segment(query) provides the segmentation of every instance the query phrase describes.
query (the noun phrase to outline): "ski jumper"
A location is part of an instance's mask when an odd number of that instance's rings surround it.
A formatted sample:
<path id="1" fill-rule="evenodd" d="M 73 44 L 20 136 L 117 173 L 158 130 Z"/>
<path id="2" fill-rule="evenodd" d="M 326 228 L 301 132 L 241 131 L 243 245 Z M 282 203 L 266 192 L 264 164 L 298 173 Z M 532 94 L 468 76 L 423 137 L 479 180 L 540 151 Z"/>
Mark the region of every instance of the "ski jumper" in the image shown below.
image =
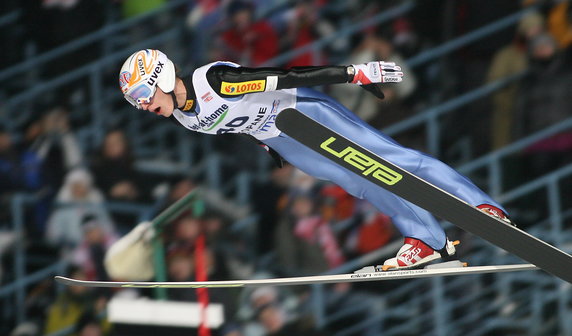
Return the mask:
<path id="1" fill-rule="evenodd" d="M 315 90 L 303 87 L 303 83 L 315 84 L 310 72 L 302 71 L 304 79 L 298 82 L 289 80 L 288 85 L 297 87 L 281 89 L 280 81 L 286 70 L 274 76 L 271 68 L 261 68 L 259 76 L 255 69 L 244 68 L 246 75 L 242 77 L 236 75 L 240 65 L 228 62 L 213 62 L 195 70 L 192 76 L 192 84 L 197 103 L 194 111 L 186 112 L 176 109 L 172 115 L 184 126 L 194 131 L 211 134 L 242 133 L 250 135 L 261 141 L 281 155 L 284 159 L 309 175 L 335 183 L 354 196 L 368 201 L 383 213 L 389 216 L 403 236 L 419 239 L 437 251 L 442 249 L 446 242 L 446 235 L 436 218 L 429 212 L 381 188 L 301 144 L 276 128 L 274 121 L 277 115 L 286 108 L 294 108 L 318 122 L 398 166 L 473 205 L 488 204 L 493 205 L 505 211 L 500 205 L 466 178 L 444 163 L 426 154 L 402 146 L 386 135 L 370 126 L 334 99 Z M 210 68 L 220 72 L 227 68 L 233 74 L 215 78 Z M 314 67 L 323 73 L 329 69 L 322 67 Z M 326 83 L 334 77 L 326 75 Z M 342 82 L 336 77 L 335 82 Z"/>

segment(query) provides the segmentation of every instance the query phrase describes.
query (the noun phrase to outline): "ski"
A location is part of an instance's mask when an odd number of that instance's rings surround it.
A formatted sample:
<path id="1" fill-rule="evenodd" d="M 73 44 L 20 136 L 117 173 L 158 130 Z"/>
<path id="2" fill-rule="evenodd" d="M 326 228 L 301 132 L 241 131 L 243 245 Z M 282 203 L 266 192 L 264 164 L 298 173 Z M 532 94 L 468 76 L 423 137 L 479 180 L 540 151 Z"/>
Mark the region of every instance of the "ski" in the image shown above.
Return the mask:
<path id="1" fill-rule="evenodd" d="M 536 270 L 538 268 L 531 264 L 518 264 L 514 265 L 482 266 L 465 267 L 431 268 L 368 273 L 360 273 L 296 277 L 265 279 L 240 280 L 193 282 L 137 282 L 89 281 L 73 279 L 56 275 L 55 280 L 59 283 L 70 286 L 97 287 L 140 288 L 222 288 L 247 287 L 323 284 L 332 283 L 408 279 L 441 276 L 462 275 L 507 272 Z"/>
<path id="2" fill-rule="evenodd" d="M 295 109 L 285 109 L 279 113 L 276 122 L 278 129 L 309 148 L 373 183 L 423 208 L 437 216 L 450 222 L 466 231 L 482 238 L 555 276 L 572 284 L 572 256 L 514 226 L 483 212 L 475 207 L 389 162 L 303 114 Z"/>

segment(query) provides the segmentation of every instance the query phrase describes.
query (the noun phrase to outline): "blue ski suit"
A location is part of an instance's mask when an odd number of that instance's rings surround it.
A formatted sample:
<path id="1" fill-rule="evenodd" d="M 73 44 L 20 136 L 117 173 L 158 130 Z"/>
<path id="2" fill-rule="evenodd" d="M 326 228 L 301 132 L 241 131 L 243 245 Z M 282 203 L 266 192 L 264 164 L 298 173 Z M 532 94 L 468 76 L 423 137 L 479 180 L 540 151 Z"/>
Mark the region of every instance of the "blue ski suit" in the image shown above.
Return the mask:
<path id="1" fill-rule="evenodd" d="M 265 129 L 282 109 L 292 106 L 309 117 L 398 166 L 472 205 L 489 204 L 504 210 L 500 205 L 466 178 L 444 163 L 428 155 L 400 145 L 388 136 L 370 126 L 334 99 L 318 91 L 301 86 L 308 83 L 316 85 L 315 77 L 326 77 L 323 82 L 347 82 L 344 71 L 323 75 L 332 68 L 317 67 L 318 75 L 304 71 L 294 74 L 294 79 L 291 71 L 265 68 L 261 70 L 240 67 L 231 62 L 214 62 L 194 71 L 191 83 L 187 81 L 185 85 L 193 88 L 197 105 L 192 113 L 175 110 L 174 117 L 186 127 L 199 132 L 215 134 L 230 132 L 251 134 L 277 152 L 287 161 L 306 173 L 317 178 L 330 181 L 340 186 L 355 197 L 367 200 L 380 211 L 389 216 L 403 236 L 419 239 L 436 250 L 442 249 L 446 242 L 445 232 L 435 217 L 427 211 L 393 194 L 308 148 L 275 128 L 273 133 Z"/>

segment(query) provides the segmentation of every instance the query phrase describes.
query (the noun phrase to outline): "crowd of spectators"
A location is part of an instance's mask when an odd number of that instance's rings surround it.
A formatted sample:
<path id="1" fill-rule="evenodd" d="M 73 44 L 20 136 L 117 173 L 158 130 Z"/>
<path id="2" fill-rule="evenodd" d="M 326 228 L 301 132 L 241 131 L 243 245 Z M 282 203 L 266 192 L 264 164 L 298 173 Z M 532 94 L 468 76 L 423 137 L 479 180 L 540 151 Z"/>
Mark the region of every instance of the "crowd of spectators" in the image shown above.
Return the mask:
<path id="1" fill-rule="evenodd" d="M 171 20 L 184 20 L 188 31 L 188 61 L 196 65 L 223 58 L 247 66 L 297 66 L 359 63 L 374 60 L 394 61 L 402 66 L 407 77 L 402 84 L 384 88 L 386 99 L 381 102 L 356 86 L 342 85 L 322 88 L 376 128 L 382 128 L 402 120 L 447 97 L 511 75 L 526 74 L 465 111 L 478 117 L 452 117 L 444 138 L 445 145 L 457 141 L 467 129 L 475 132 L 473 140 L 480 151 L 496 149 L 567 118 L 572 107 L 571 82 L 572 9 L 568 1 L 548 3 L 524 16 L 514 30 L 505 30 L 486 41 L 465 48 L 439 63 L 410 69 L 404 61 L 423 50 L 536 2 L 503 1 L 503 5 L 467 0 L 456 3 L 436 0 L 421 1 L 414 10 L 380 26 L 369 27 L 352 36 L 341 36 L 320 51 L 306 51 L 275 65 L 274 58 L 333 34 L 344 25 L 361 21 L 403 1 L 343 1 L 309 0 L 286 1 L 196 0 L 183 7 L 184 14 L 165 13 L 144 28 L 133 29 L 126 33 L 128 40 L 140 40 L 166 28 Z M 163 209 L 203 183 L 192 175 L 160 177 L 136 169 L 137 156 L 126 129 L 110 124 L 103 138 L 92 147 L 82 145 L 78 135 L 82 125 L 72 123 L 69 97 L 83 86 L 68 85 L 55 92 L 48 105 L 17 130 L 0 127 L 0 226 L 15 220 L 12 210 L 13 195 L 24 192 L 35 196 L 26 206 L 24 236 L 16 238 L 10 230 L 0 231 L 0 254 L 4 271 L 13 265 L 11 247 L 21 243 L 28 254 L 41 256 L 41 264 L 27 267 L 30 272 L 57 260 L 66 260 L 70 265 L 67 275 L 79 279 L 110 279 L 104 266 L 105 253 L 111 245 L 137 225 L 137 216 L 109 210 L 109 202 L 141 205 Z M 249 204 L 235 204 L 217 190 L 201 189 L 206 212 L 187 211 L 171 223 L 163 234 L 168 281 L 195 281 L 312 275 L 331 270 L 356 257 L 377 250 L 398 237 L 388 217 L 334 185 L 317 180 L 287 164 L 282 168 L 268 168 L 267 178 L 253 182 Z M 167 292 L 169 300 L 224 304 L 226 322 L 216 335 L 326 335 L 335 325 L 318 328 L 310 316 L 309 288 L 261 288 L 251 291 L 212 289 L 174 289 Z M 142 1 L 53 0 L 49 1 L 8 1 L 1 6 L 20 10 L 24 31 L 19 31 L 27 48 L 7 48 L 5 67 L 15 64 L 29 52 L 43 53 L 103 27 L 107 23 L 138 16 L 166 4 L 168 0 Z M 47 334 L 68 328 L 74 336 L 114 335 L 114 328 L 104 317 L 106 303 L 121 292 L 68 287 L 56 291 L 50 279 L 29 288 L 26 304 L 29 319 L 21 325 L 1 323 L 0 332 L 17 336 Z M 538 176 L 570 162 L 571 132 L 563 132 L 529 146 L 518 159 L 527 170 L 514 172 L 522 180 Z M 101 46 L 92 46 L 91 50 L 80 49 L 61 58 L 35 75 L 48 79 L 96 59 Z M 328 287 L 327 312 L 360 299 L 360 294 L 347 283 Z M 398 140 L 423 151 L 425 141 L 420 132 L 411 132 Z M 256 214 L 255 228 L 236 230 L 235 223 Z M 14 276 L 5 271 L 0 274 L 1 285 L 14 281 Z M 237 149 L 217 142 L 230 157 Z M 237 150 L 255 151 L 251 143 L 242 146 Z M 153 292 L 141 291 L 135 295 L 153 296 Z M 445 19 L 451 20 L 448 28 L 440 27 Z M 368 298 L 382 294 L 374 289 Z M 167 183 L 167 192 L 157 192 Z M 199 328 L 197 334 L 209 335 Z"/>

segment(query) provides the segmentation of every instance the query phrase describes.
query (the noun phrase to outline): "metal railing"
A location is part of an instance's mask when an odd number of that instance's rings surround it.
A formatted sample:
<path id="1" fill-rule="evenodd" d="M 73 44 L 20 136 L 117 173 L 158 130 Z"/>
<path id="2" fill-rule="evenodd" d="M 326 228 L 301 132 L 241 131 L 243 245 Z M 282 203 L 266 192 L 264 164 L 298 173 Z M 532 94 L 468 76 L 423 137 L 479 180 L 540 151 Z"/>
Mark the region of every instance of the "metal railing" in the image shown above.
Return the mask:
<path id="1" fill-rule="evenodd" d="M 503 29 L 516 25 L 522 17 L 539 8 L 542 4 L 542 1 L 536 4 L 523 9 L 513 14 L 507 16 L 459 37 L 446 42 L 438 46 L 422 52 L 417 55 L 410 58 L 406 62 L 409 66 L 413 68 L 433 60 L 438 57 L 445 55 L 493 34 Z"/>
<path id="2" fill-rule="evenodd" d="M 437 106 L 429 108 L 421 112 L 414 116 L 383 129 L 383 132 L 391 136 L 394 136 L 418 126 L 425 125 L 427 129 L 426 136 L 426 140 L 429 153 L 434 156 L 439 156 L 440 152 L 441 127 L 439 122 L 439 118 L 462 107 L 487 96 L 501 89 L 506 86 L 523 78 L 527 72 L 525 71 L 520 73 L 506 77 L 484 85 L 478 88 L 451 99 Z"/>
<path id="3" fill-rule="evenodd" d="M 568 170 L 550 174 L 545 179 L 524 186 L 504 194 L 498 189 L 494 189 L 501 184 L 497 183 L 502 176 L 498 167 L 500 158 L 517 152 L 533 141 L 540 139 L 571 126 L 572 121 L 568 119 L 565 123 L 557 125 L 476 160 L 461 167 L 461 171 L 467 173 L 488 165 L 491 171 L 489 187 L 493 195 L 497 195 L 504 201 L 515 199 L 539 187 L 547 187 L 550 191 L 549 197 L 552 201 L 558 193 L 558 186 L 553 183 L 569 173 Z M 437 117 L 487 95 L 509 83 L 520 78 L 524 74 L 519 74 L 484 86 L 472 92 L 467 93 L 444 104 L 432 108 L 411 119 L 387 129 L 388 133 L 397 133 L 425 123 L 433 135 L 428 140 L 432 153 L 439 153 L 438 142 L 439 127 Z M 100 65 L 109 65 L 123 58 L 130 52 L 141 47 L 160 42 L 172 32 L 161 35 L 120 52 L 116 52 L 105 57 L 101 62 L 85 66 L 70 73 L 42 84 L 25 94 L 21 94 L 9 99 L 7 105 L 13 107 L 26 102 L 31 96 L 27 94 L 39 95 L 57 86 L 85 75 L 89 75 L 92 88 L 92 96 L 94 100 L 104 96 L 100 75 L 96 73 Z M 502 29 L 516 22 L 526 10 L 507 17 L 498 23 L 489 25 L 466 36 L 456 39 L 430 51 L 425 52 L 408 60 L 409 64 L 413 66 L 432 60 L 467 44 L 489 35 L 496 30 L 490 28 Z M 329 37 L 290 55 L 291 58 L 312 50 L 322 48 L 333 40 Z M 398 7 L 392 15 L 402 14 L 409 10 L 414 1 L 409 1 Z M 561 224 L 562 217 L 559 203 L 551 209 L 551 215 Z M 368 21 L 368 25 L 378 24 L 389 18 L 390 14 L 383 13 L 375 17 L 376 21 Z M 45 54 L 33 62 L 44 63 L 60 54 Z M 348 35 L 364 27 L 360 25 L 351 27 L 340 33 Z M 97 113 L 101 105 L 97 102 L 90 104 L 92 112 Z M 343 266 L 348 270 L 355 269 L 355 265 L 365 261 L 356 262 Z M 104 113 L 100 119 L 95 119 L 96 129 L 102 126 Z M 315 312 L 320 318 L 321 323 L 327 323 L 323 312 Z M 247 176 L 240 179 L 245 188 L 249 185 Z M 222 181 L 215 181 L 219 177 L 213 176 L 213 184 L 220 185 Z M 73 41 L 67 48 L 80 48 Z M 282 62 L 286 59 L 275 59 L 270 62 Z M 5 75 L 5 72 L 0 72 L 0 78 Z M 239 194 L 244 195 L 243 189 Z M 94 128 L 93 133 L 98 132 Z M 560 229 L 556 227 L 555 232 Z"/>
<path id="4" fill-rule="evenodd" d="M 199 199 L 200 189 L 195 189 L 171 205 L 151 220 L 152 226 L 156 232 L 152 242 L 153 248 L 153 261 L 155 277 L 155 281 L 163 282 L 167 280 L 167 273 L 164 247 L 162 241 L 162 233 L 166 225 L 170 224 L 174 220 L 187 209 L 192 208 L 193 214 L 195 216 L 201 216 L 204 212 L 204 203 Z M 166 288 L 155 288 L 156 298 L 164 301 L 167 297 L 167 293 Z"/>
<path id="5" fill-rule="evenodd" d="M 10 202 L 12 217 L 13 215 L 13 223 L 12 230 L 16 240 L 13 252 L 14 257 L 13 268 L 15 283 L 24 283 L 26 259 L 25 248 L 25 221 L 24 216 L 26 212 L 25 207 L 35 203 L 41 196 L 37 194 L 17 194 L 12 197 Z M 23 305 L 25 298 L 25 285 L 19 285 L 14 287 L 15 296 L 14 301 L 16 309 L 16 320 L 20 323 L 24 321 L 26 316 L 25 306 Z"/>
<path id="6" fill-rule="evenodd" d="M 17 9 L 0 16 L 0 27 L 7 25 L 12 24 L 18 20 L 21 16 L 22 15 L 22 11 L 18 9 Z"/>
<path id="7" fill-rule="evenodd" d="M 484 275 L 472 276 L 470 280 L 460 277 L 450 280 L 439 278 L 414 280 L 407 282 L 396 291 L 389 293 L 383 293 L 381 300 L 385 302 L 401 302 L 396 306 L 392 306 L 381 312 L 371 312 L 363 322 L 336 333 L 336 335 L 350 335 L 363 330 L 366 335 L 398 335 L 406 330 L 411 330 L 410 323 L 414 325 L 426 325 L 424 332 L 447 335 L 451 335 L 453 330 L 460 332 L 472 321 L 478 322 L 480 327 L 475 326 L 474 333 L 481 328 L 485 331 L 506 324 L 523 325 L 524 330 L 532 327 L 540 321 L 517 315 L 497 318 L 489 322 L 484 317 L 488 312 L 499 311 L 510 301 L 520 302 L 525 292 L 510 292 L 511 284 L 517 282 L 535 284 L 533 301 L 523 308 L 532 310 L 556 302 L 558 309 L 558 327 L 565 335 L 572 330 L 572 325 L 567 317 L 570 311 L 568 304 L 571 298 L 570 291 L 566 290 L 569 286 L 561 280 L 553 279 L 541 273 L 532 272 L 519 274 L 494 274 L 494 281 L 488 280 L 486 288 L 467 290 L 472 284 L 479 284 Z M 572 165 L 568 165 L 526 184 L 500 195 L 499 199 L 504 202 L 510 202 L 526 196 L 532 192 L 544 189 L 550 205 L 548 218 L 527 229 L 536 236 L 552 243 L 566 251 L 572 247 L 564 241 L 572 236 L 571 229 L 564 227 L 564 221 L 572 218 L 572 209 L 564 209 L 560 195 L 562 191 L 559 182 L 572 176 Z M 515 259 L 498 248 L 479 240 L 469 242 L 477 246 L 472 249 L 473 254 L 465 257 L 475 262 L 491 264 L 515 262 Z M 343 318 L 343 314 L 329 315 L 325 313 L 326 290 L 324 285 L 313 285 L 313 315 L 320 326 L 325 326 L 333 320 Z M 433 305 L 426 313 L 417 312 L 403 319 L 403 325 L 379 330 L 385 320 L 391 319 L 396 311 L 400 314 L 417 304 L 406 298 L 412 293 L 416 293 L 416 289 L 430 287 L 415 295 L 417 300 Z M 350 272 L 374 261 L 395 251 L 396 242 L 385 248 L 343 265 L 325 274 Z M 453 318 L 449 312 L 461 309 L 476 302 L 487 301 L 492 296 L 502 297 L 503 301 L 496 301 L 485 308 L 472 310 L 471 314 Z M 368 310 L 362 305 L 356 305 L 344 312 L 349 315 L 357 310 Z M 457 298 L 445 294 L 457 290 L 464 294 Z M 546 284 L 557 283 L 553 289 L 547 288 Z M 539 330 L 543 334 L 542 329 L 537 326 L 530 330 Z M 433 321 L 429 326 L 426 321 Z"/>
<path id="8" fill-rule="evenodd" d="M 356 24 L 351 25 L 342 29 L 331 35 L 309 44 L 285 53 L 263 63 L 261 66 L 275 66 L 283 64 L 295 58 L 308 52 L 316 52 L 328 46 L 336 41 L 336 39 L 347 37 L 361 31 L 365 28 L 381 24 L 407 13 L 415 7 L 415 1 L 409 0 L 403 3 Z"/>
<path id="9" fill-rule="evenodd" d="M 502 177 L 501 160 L 505 158 L 520 152 L 536 142 L 572 128 L 572 117 L 561 121 L 553 125 L 499 149 L 489 153 L 468 163 L 464 164 L 457 168 L 462 174 L 469 174 L 483 168 L 487 168 L 489 172 L 488 187 L 489 192 L 494 198 L 502 193 Z"/>
<path id="10" fill-rule="evenodd" d="M 39 281 L 44 279 L 49 275 L 55 272 L 63 273 L 68 261 L 62 260 L 32 274 L 26 274 L 27 256 L 25 251 L 26 243 L 26 237 L 24 233 L 26 226 L 25 214 L 28 213 L 27 208 L 37 203 L 43 195 L 40 194 L 15 193 L 11 198 L 10 202 L 12 218 L 12 231 L 16 239 L 13 250 L 13 283 L 2 286 L 0 290 L 0 299 L 4 298 L 10 295 L 15 295 L 12 306 L 15 312 L 15 320 L 19 323 L 26 321 L 26 314 L 24 302 L 26 295 L 26 287 Z M 101 208 L 115 212 L 134 215 L 141 221 L 148 219 L 150 216 L 150 209 L 154 208 L 147 205 L 128 204 L 122 203 L 113 202 L 99 205 Z"/>
<path id="11" fill-rule="evenodd" d="M 20 75 L 33 69 L 37 69 L 62 56 L 86 46 L 102 41 L 131 27 L 149 20 L 158 15 L 171 10 L 179 6 L 186 5 L 189 0 L 172 0 L 167 2 L 161 7 L 135 17 L 129 18 L 117 23 L 106 25 L 100 29 L 39 55 L 26 60 L 0 72 L 0 82 L 14 76 Z M 15 12 L 9 18 L 19 13 Z"/>

